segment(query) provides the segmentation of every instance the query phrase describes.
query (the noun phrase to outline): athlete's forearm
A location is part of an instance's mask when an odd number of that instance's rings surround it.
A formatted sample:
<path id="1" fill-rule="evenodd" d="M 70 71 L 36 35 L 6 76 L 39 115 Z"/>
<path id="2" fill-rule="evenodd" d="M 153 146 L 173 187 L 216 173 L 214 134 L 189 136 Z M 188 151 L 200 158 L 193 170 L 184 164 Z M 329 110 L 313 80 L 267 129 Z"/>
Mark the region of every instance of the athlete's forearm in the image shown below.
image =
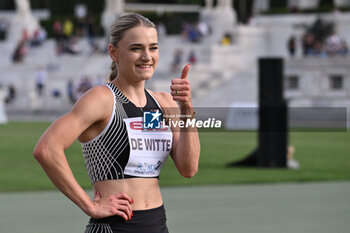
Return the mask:
<path id="1" fill-rule="evenodd" d="M 34 156 L 43 168 L 46 173 L 54 185 L 65 195 L 84 211 L 87 215 L 91 215 L 93 208 L 93 203 L 90 198 L 87 194 L 81 187 L 76 180 L 69 166 L 67 161 L 63 150 L 59 152 L 49 148 L 48 146 L 38 145 L 34 151 Z"/>
<path id="2" fill-rule="evenodd" d="M 189 178 L 194 176 L 197 172 L 198 168 L 200 153 L 200 143 L 198 133 L 196 127 L 191 127 L 189 128 L 184 128 L 180 129 L 180 133 L 179 138 L 178 145 L 175 152 L 175 157 L 176 155 L 178 163 L 177 167 L 181 174 L 182 175 Z"/>

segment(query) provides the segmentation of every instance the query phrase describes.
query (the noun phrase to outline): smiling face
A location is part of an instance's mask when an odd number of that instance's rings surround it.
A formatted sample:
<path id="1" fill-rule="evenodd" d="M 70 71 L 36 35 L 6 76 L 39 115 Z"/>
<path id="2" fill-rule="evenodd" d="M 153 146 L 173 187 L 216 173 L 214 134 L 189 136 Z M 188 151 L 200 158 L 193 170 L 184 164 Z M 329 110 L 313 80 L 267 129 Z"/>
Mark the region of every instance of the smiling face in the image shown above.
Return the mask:
<path id="1" fill-rule="evenodd" d="M 147 80 L 151 78 L 157 65 L 159 57 L 157 32 L 155 28 L 142 26 L 137 26 L 126 31 L 123 37 L 119 43 L 118 43 L 116 49 L 114 46 L 110 45 L 109 49 L 111 57 L 117 65 L 118 74 L 117 78 L 126 78 L 130 81 L 134 82 L 143 81 Z"/>

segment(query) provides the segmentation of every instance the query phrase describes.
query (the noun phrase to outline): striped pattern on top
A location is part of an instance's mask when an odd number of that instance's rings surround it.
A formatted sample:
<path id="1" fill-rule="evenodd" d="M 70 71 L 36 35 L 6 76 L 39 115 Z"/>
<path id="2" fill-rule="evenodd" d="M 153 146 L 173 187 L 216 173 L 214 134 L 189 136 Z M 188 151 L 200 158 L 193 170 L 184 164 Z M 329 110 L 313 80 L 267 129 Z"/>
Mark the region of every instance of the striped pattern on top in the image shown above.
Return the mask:
<path id="1" fill-rule="evenodd" d="M 91 183 L 98 181 L 116 179 L 123 179 L 125 175 L 123 171 L 128 161 L 130 149 L 126 127 L 123 119 L 128 117 L 122 105 L 129 102 L 129 101 L 119 90 L 115 85 L 109 83 L 105 85 L 109 87 L 114 94 L 114 109 L 109 122 L 101 134 L 86 143 L 82 143 L 82 149 L 86 167 L 89 177 Z"/>

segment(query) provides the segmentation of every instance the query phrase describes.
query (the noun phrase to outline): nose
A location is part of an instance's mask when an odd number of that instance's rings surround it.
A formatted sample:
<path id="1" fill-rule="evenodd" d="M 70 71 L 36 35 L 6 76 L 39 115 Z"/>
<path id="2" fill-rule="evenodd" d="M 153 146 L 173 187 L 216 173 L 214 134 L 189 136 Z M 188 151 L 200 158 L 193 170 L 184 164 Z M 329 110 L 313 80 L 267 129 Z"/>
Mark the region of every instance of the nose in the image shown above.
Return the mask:
<path id="1" fill-rule="evenodd" d="M 143 61 L 150 61 L 151 60 L 151 56 L 149 51 L 145 50 L 142 54 L 141 59 Z"/>

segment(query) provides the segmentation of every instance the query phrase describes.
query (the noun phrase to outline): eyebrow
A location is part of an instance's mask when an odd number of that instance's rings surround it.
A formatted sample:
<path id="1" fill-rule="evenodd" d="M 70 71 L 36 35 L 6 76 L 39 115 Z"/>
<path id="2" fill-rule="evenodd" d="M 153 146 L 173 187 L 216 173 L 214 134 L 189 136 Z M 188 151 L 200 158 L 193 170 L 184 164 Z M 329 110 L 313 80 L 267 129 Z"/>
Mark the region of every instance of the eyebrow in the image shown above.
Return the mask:
<path id="1" fill-rule="evenodd" d="M 130 45 L 128 46 L 130 47 L 134 47 L 132 46 L 139 47 L 143 47 L 144 45 L 140 43 L 135 43 Z M 159 43 L 151 43 L 150 46 L 159 46 Z"/>

